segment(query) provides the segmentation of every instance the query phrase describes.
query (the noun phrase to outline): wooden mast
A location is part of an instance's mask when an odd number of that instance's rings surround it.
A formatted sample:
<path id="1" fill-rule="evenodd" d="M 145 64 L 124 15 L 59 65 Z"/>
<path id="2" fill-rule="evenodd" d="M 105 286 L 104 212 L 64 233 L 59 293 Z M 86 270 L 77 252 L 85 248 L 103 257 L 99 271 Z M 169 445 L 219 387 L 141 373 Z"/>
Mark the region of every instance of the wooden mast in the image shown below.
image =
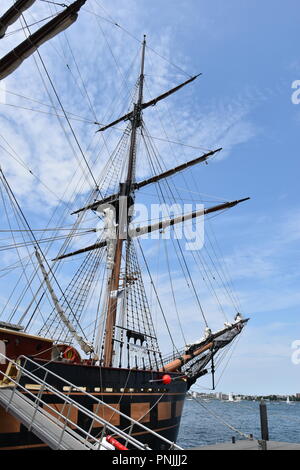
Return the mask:
<path id="1" fill-rule="evenodd" d="M 113 352 L 113 344 L 114 328 L 116 319 L 118 299 L 117 294 L 119 287 L 123 245 L 124 240 L 121 235 L 121 228 L 119 224 L 115 253 L 114 264 L 109 281 L 108 288 L 108 301 L 106 321 L 105 332 L 103 365 L 107 367 L 112 366 Z M 141 124 L 141 117 L 143 96 L 144 74 L 145 51 L 146 43 L 146 36 L 144 36 L 142 48 L 141 68 L 139 80 L 138 100 L 134 107 L 134 108 L 131 120 L 131 133 L 127 175 L 125 183 L 120 183 L 119 200 L 121 197 L 129 198 L 133 188 L 132 187 L 135 172 L 136 142 L 137 130 Z M 129 222 L 127 213 L 127 227 Z"/>

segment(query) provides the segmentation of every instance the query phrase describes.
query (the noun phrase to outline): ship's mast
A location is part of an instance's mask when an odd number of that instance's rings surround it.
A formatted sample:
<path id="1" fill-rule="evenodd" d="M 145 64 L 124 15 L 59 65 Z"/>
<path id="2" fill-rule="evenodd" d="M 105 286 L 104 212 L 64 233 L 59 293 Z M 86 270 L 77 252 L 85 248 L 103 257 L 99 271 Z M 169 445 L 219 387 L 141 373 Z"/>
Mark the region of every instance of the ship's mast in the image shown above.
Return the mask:
<path id="1" fill-rule="evenodd" d="M 108 283 L 108 296 L 104 346 L 104 354 L 103 365 L 107 367 L 112 366 L 113 352 L 113 348 L 114 328 L 116 320 L 118 299 L 117 293 L 119 289 L 123 244 L 124 239 L 121 235 L 124 231 L 124 227 L 121 226 L 121 219 L 119 216 L 119 226 L 117 232 L 117 238 L 115 252 L 114 263 Z M 143 96 L 144 74 L 145 53 L 146 43 L 146 37 L 144 36 L 142 47 L 141 67 L 139 79 L 138 96 L 137 104 L 135 104 L 131 120 L 131 132 L 127 174 L 125 183 L 120 183 L 119 200 L 119 208 L 124 207 L 124 204 L 121 204 L 121 199 L 128 201 L 132 192 L 132 187 L 135 176 L 136 146 L 137 130 L 141 125 L 141 120 Z M 129 215 L 126 207 L 126 223 L 128 228 L 129 220 Z"/>
<path id="2" fill-rule="evenodd" d="M 187 80 L 153 99 L 147 102 L 143 102 L 144 74 L 146 42 L 145 36 L 143 37 L 140 72 L 137 89 L 137 97 L 132 110 L 110 123 L 99 128 L 97 132 L 102 132 L 122 122 L 130 121 L 130 134 L 126 173 L 124 179 L 120 184 L 118 193 L 109 195 L 74 212 L 78 213 L 90 209 L 103 213 L 105 225 L 102 236 L 94 244 L 69 253 L 65 253 L 57 257 L 52 261 L 57 261 L 71 256 L 107 247 L 107 283 L 105 304 L 103 314 L 105 320 L 104 327 L 102 321 L 99 329 L 98 346 L 102 351 L 97 350 L 103 366 L 111 368 L 114 364 L 114 355 L 120 346 L 119 367 L 122 362 L 122 349 L 124 342 L 123 333 L 126 329 L 128 367 L 130 367 L 130 351 L 136 351 L 135 346 L 142 348 L 145 341 L 150 367 L 151 363 L 150 354 L 156 359 L 156 355 L 160 351 L 152 341 L 157 341 L 149 321 L 150 314 L 146 300 L 141 293 L 145 291 L 142 281 L 136 274 L 140 272 L 131 241 L 135 237 L 205 215 L 232 207 L 249 198 L 229 202 L 203 210 L 197 211 L 178 217 L 172 218 L 153 224 L 129 230 L 132 212 L 128 209 L 134 206 L 134 192 L 142 187 L 159 181 L 192 166 L 204 162 L 222 149 L 216 149 L 174 168 L 137 183 L 135 179 L 138 129 L 142 126 L 142 114 L 143 110 L 153 106 L 194 81 L 199 75 L 192 76 Z M 120 294 L 125 295 L 123 305 L 127 312 L 127 325 L 125 329 L 122 318 L 118 318 L 118 307 Z M 121 272 L 123 259 L 125 260 L 125 266 L 124 279 Z M 126 240 L 126 252 L 124 257 L 124 240 Z M 116 332 L 116 328 L 120 329 L 120 337 Z M 133 316 L 135 311 L 136 321 L 132 321 Z M 135 356 L 136 363 L 134 367 L 139 367 Z M 138 339 L 141 344 L 136 346 Z M 132 338 L 134 343 L 129 343 Z M 132 319 L 128 321 L 130 314 Z M 130 284 L 134 285 L 127 289 Z M 120 325 L 116 324 L 120 320 Z"/>

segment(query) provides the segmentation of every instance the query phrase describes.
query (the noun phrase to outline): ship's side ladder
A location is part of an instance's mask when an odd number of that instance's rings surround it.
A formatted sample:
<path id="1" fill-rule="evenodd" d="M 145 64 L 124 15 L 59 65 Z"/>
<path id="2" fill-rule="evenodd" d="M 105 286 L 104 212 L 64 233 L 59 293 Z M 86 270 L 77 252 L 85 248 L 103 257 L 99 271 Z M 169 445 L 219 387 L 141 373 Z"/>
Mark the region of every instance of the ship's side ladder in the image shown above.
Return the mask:
<path id="1" fill-rule="evenodd" d="M 150 433 L 163 442 L 166 449 L 172 449 L 181 450 L 179 446 L 148 428 L 140 422 L 133 419 L 77 386 L 67 381 L 40 364 L 22 355 L 17 362 L 11 360 L 0 353 L 0 358 L 9 362 L 6 372 L 0 372 L 0 405 L 10 414 L 20 421 L 23 425 L 51 448 L 55 450 L 109 450 L 113 447 L 108 443 L 107 435 L 112 435 L 117 438 L 114 442 L 122 440 L 124 446 L 141 450 L 152 450 L 149 446 L 138 441 L 132 434 L 133 429 L 137 432 Z M 93 412 L 86 408 L 71 397 L 72 393 L 79 392 L 93 402 Z M 111 416 L 117 415 L 128 423 L 124 431 L 118 428 L 102 416 Z M 84 429 L 77 424 L 77 417 L 79 413 L 90 421 L 89 429 Z M 59 407 L 51 406 L 46 398 L 50 395 L 59 403 Z M 96 437 L 91 433 L 94 427 L 101 429 L 100 435 Z M 51 385 L 55 382 L 59 387 Z"/>

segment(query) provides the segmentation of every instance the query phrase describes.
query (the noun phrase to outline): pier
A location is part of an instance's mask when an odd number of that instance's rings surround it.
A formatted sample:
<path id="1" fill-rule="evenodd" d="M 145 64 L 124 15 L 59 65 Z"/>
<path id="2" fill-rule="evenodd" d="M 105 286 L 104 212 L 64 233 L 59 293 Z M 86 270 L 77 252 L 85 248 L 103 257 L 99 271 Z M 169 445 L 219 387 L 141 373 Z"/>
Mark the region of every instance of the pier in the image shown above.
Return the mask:
<path id="1" fill-rule="evenodd" d="M 281 450 L 279 451 L 288 450 L 286 451 L 295 450 L 300 450 L 300 443 L 294 443 L 275 441 L 269 440 L 269 430 L 267 408 L 266 403 L 262 399 L 259 406 L 260 419 L 260 423 L 261 439 L 255 439 L 252 434 L 246 435 L 244 436 L 247 438 L 238 440 L 234 437 L 232 437 L 232 442 L 218 443 L 210 445 L 197 446 L 188 450 L 200 450 L 223 451 L 230 450 L 228 451 L 237 450 L 261 450 L 265 451 L 270 450 Z"/>

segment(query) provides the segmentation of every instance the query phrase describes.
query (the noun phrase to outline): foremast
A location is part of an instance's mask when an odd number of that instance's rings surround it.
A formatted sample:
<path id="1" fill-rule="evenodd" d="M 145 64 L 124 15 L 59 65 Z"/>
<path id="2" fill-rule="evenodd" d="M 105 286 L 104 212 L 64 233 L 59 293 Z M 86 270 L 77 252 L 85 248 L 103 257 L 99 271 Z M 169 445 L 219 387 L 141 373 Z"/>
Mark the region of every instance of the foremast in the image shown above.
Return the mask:
<path id="1" fill-rule="evenodd" d="M 129 152 L 128 161 L 127 175 L 125 183 L 120 183 L 119 198 L 119 214 L 116 214 L 118 224 L 116 232 L 117 239 L 115 249 L 114 261 L 108 282 L 108 293 L 104 345 L 104 350 L 103 365 L 107 367 L 112 366 L 113 357 L 114 329 L 116 320 L 118 301 L 118 293 L 120 285 L 120 279 L 122 258 L 124 243 L 124 238 L 123 234 L 127 232 L 127 227 L 129 226 L 130 218 L 127 202 L 132 199 L 132 193 L 134 192 L 133 183 L 135 179 L 136 148 L 137 144 L 137 129 L 141 126 L 144 78 L 145 53 L 146 43 L 146 36 L 144 36 L 142 47 L 141 67 L 140 72 L 138 90 L 138 97 L 137 102 L 134 107 L 131 119 L 131 131 Z M 123 209 L 127 212 L 121 214 Z M 123 226 L 124 221 L 126 226 Z"/>

